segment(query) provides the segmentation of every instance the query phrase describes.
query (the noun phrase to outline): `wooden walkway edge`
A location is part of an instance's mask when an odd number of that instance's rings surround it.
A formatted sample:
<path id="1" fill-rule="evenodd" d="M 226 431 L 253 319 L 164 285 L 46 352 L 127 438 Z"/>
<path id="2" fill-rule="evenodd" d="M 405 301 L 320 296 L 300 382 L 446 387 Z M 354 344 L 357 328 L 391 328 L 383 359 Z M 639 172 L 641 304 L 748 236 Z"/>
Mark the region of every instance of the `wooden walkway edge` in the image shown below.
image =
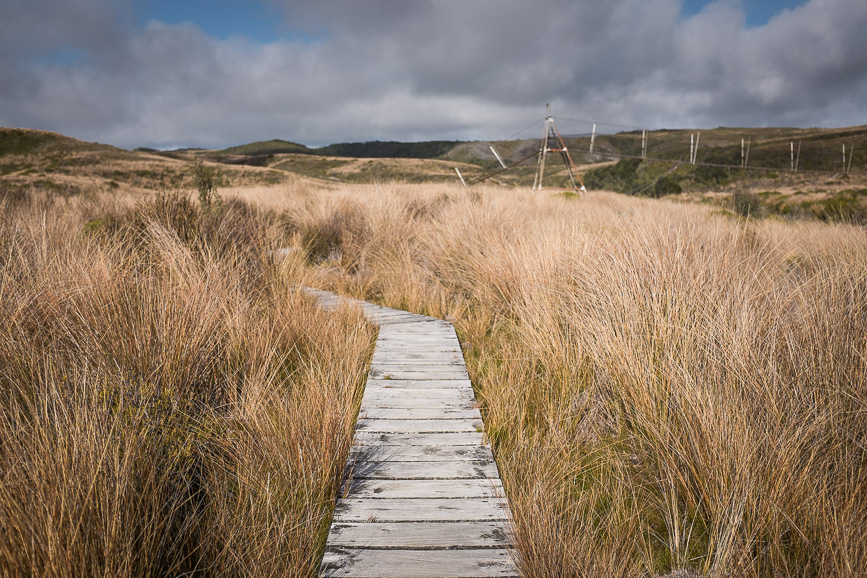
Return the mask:
<path id="1" fill-rule="evenodd" d="M 482 423 L 455 330 L 448 322 L 305 288 L 325 308 L 334 309 L 342 302 L 359 306 L 370 321 L 380 326 L 347 469 L 349 493 L 337 503 L 320 572 L 322 576 L 439 577 L 518 576 L 507 530 L 510 513 L 490 446 L 485 442 Z"/>

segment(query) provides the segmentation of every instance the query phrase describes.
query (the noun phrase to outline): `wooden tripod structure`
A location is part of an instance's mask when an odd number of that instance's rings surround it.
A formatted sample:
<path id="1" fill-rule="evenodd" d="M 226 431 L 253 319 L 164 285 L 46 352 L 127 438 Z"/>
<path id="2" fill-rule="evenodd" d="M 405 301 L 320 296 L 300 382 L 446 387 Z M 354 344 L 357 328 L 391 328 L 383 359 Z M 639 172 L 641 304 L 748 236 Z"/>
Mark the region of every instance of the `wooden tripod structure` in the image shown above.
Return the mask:
<path id="1" fill-rule="evenodd" d="M 544 190 L 543 182 L 547 157 L 549 153 L 560 153 L 562 157 L 568 173 L 572 188 L 576 192 L 586 192 L 584 184 L 572 160 L 568 150 L 557 128 L 551 113 L 550 104 L 547 104 L 547 114 L 545 122 L 545 130 L 541 146 L 539 152 L 537 173 L 534 182 L 533 190 Z"/>

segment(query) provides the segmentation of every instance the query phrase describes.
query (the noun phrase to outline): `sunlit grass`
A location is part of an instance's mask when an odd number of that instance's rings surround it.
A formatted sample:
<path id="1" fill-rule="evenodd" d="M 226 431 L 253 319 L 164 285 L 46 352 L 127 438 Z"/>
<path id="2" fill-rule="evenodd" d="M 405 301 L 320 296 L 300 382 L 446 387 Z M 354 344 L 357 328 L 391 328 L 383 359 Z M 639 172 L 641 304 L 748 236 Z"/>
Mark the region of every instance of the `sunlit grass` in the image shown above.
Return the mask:
<path id="1" fill-rule="evenodd" d="M 11 576 L 309 575 L 316 571 L 347 453 L 373 330 L 356 312 L 326 313 L 295 291 L 292 267 L 274 263 L 267 254 L 279 237 L 273 218 L 238 201 L 227 202 L 221 215 L 208 214 L 182 196 L 167 194 L 128 206 L 34 197 L 17 206 L 4 206 L 0 229 L 0 478 L 0 574 Z"/>
<path id="2" fill-rule="evenodd" d="M 867 565 L 867 430 L 865 366 L 867 359 L 867 235 L 862 227 L 813 223 L 758 222 L 715 215 L 704 208 L 597 193 L 579 200 L 517 190 L 379 185 L 332 191 L 309 190 L 302 203 L 292 200 L 285 215 L 286 227 L 321 287 L 456 321 L 515 518 L 515 536 L 522 570 L 528 575 L 654 575 L 682 569 L 715 576 L 857 576 Z"/>
<path id="3" fill-rule="evenodd" d="M 511 505 L 520 567 L 527 576 L 657 576 L 680 570 L 715 576 L 858 576 L 867 565 L 867 382 L 867 232 L 858 226 L 738 218 L 715 214 L 707 207 L 592 193 L 580 199 L 522 190 L 424 185 L 319 186 L 300 179 L 286 187 L 222 189 L 224 214 L 215 215 L 174 194 L 107 201 L 106 197 L 26 198 L 0 211 L 0 402 L 0 567 L 6 575 L 178 575 L 294 575 L 315 573 L 351 432 L 373 331 L 356 312 L 325 313 L 292 290 L 300 282 L 455 321 Z M 268 251 L 291 248 L 278 264 Z"/>

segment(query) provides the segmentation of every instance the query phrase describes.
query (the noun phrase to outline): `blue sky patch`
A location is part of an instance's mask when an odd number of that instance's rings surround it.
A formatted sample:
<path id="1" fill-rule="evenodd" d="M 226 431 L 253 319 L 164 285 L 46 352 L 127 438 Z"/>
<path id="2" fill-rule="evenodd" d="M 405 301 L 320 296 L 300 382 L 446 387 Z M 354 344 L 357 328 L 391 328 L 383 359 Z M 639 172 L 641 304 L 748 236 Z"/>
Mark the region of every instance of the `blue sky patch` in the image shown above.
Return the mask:
<path id="1" fill-rule="evenodd" d="M 87 51 L 71 46 L 66 46 L 53 50 L 39 53 L 32 57 L 31 61 L 36 64 L 46 66 L 72 66 L 79 65 L 85 62 L 87 58 Z"/>
<path id="2" fill-rule="evenodd" d="M 752 28 L 765 25 L 772 17 L 785 9 L 794 9 L 807 3 L 807 0 L 742 0 L 746 14 L 746 22 L 748 27 Z M 683 8 L 683 14 L 689 16 L 699 13 L 704 7 L 712 2 L 705 0 L 685 0 Z"/>
<path id="3" fill-rule="evenodd" d="M 288 37 L 283 26 L 283 15 L 277 8 L 258 1 L 223 0 L 142 0 L 135 3 L 137 17 L 141 25 L 152 19 L 169 24 L 194 23 L 210 36 L 221 39 L 225 39 L 234 36 L 244 36 L 261 43 L 273 42 Z"/>

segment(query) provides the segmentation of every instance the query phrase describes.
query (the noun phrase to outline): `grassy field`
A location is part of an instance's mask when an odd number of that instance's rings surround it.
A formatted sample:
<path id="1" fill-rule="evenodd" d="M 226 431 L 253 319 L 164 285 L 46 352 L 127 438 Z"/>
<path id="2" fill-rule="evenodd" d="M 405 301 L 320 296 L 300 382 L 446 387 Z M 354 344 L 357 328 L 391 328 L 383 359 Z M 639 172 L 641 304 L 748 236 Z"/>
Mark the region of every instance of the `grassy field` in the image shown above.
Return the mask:
<path id="1" fill-rule="evenodd" d="M 521 568 L 528 576 L 656 576 L 679 570 L 717 576 L 858 576 L 867 565 L 867 413 L 867 232 L 853 225 L 742 219 L 714 213 L 709 208 L 598 193 L 581 200 L 524 191 L 395 185 L 272 194 L 271 203 L 284 205 L 283 224 L 295 241 L 297 266 L 311 269 L 315 285 L 405 309 L 455 320 L 512 507 Z"/>
<path id="2" fill-rule="evenodd" d="M 127 186 L 59 192 L 24 180 L 9 183 L 4 175 L 0 208 L 0 576 L 309 575 L 315 573 L 348 448 L 375 330 L 355 312 L 324 313 L 292 289 L 298 282 L 452 321 L 458 330 L 515 519 L 513 529 L 521 569 L 527 576 L 664 576 L 677 571 L 713 576 L 860 576 L 867 563 L 867 232 L 842 212 L 786 214 L 785 204 L 843 199 L 837 190 L 700 192 L 657 200 L 598 191 L 580 197 L 516 188 L 393 183 L 350 185 L 293 177 L 278 185 L 239 177 L 235 188 L 220 180 L 221 202 L 199 205 L 195 191 L 159 192 Z M 99 149 L 80 172 L 105 170 L 127 152 Z M 5 155 L 46 163 L 55 152 L 18 148 Z M 180 175 L 191 183 L 190 160 L 175 160 Z M 297 248 L 277 263 L 268 251 Z M 240 167 L 257 175 L 274 169 Z"/>
<path id="3" fill-rule="evenodd" d="M 219 209 L 196 206 L 186 196 L 168 193 L 135 198 L 57 197 L 36 190 L 23 199 L 0 201 L 0 548 L 0 576 L 273 576 L 312 575 L 318 566 L 349 446 L 374 332 L 357 312 L 325 313 L 292 289 L 302 277 L 290 264 L 273 264 L 266 251 L 282 242 L 275 215 L 230 198 Z"/>

